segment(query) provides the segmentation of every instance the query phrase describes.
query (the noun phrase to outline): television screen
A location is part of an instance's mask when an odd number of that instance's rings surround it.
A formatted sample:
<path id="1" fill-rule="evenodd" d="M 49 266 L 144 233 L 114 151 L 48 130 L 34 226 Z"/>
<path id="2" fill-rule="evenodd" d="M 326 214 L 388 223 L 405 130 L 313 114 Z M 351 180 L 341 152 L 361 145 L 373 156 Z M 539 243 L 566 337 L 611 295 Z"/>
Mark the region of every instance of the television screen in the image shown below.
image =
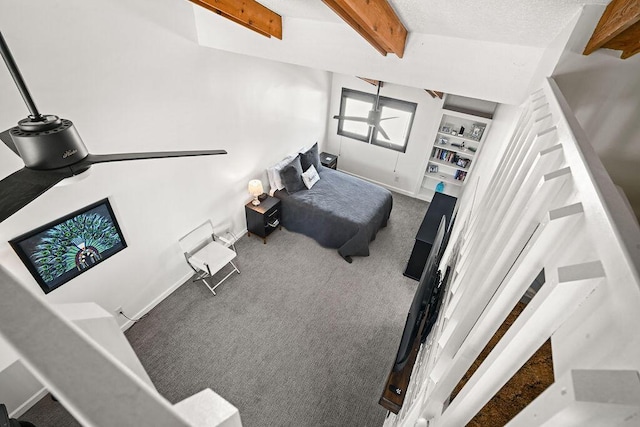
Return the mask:
<path id="1" fill-rule="evenodd" d="M 115 254 L 127 246 L 108 199 L 104 199 L 57 220 L 40 227 L 14 239 L 10 243 L 45 293 L 48 293 Z"/>
<path id="2" fill-rule="evenodd" d="M 450 278 L 451 267 L 447 265 L 446 271 L 442 279 L 434 289 L 429 299 L 427 320 L 426 318 L 422 333 L 421 343 L 425 342 L 431 330 L 436 323 L 440 308 L 443 302 L 444 292 L 443 292 L 447 285 Z"/>
<path id="3" fill-rule="evenodd" d="M 446 221 L 446 217 L 442 216 L 438 229 L 437 228 L 436 236 L 420 280 L 410 307 L 397 354 L 392 371 L 397 372 L 403 369 L 409 359 L 410 353 L 425 314 L 426 308 L 434 288 L 438 286 L 440 277 L 438 273 L 439 255 L 445 232 Z"/>

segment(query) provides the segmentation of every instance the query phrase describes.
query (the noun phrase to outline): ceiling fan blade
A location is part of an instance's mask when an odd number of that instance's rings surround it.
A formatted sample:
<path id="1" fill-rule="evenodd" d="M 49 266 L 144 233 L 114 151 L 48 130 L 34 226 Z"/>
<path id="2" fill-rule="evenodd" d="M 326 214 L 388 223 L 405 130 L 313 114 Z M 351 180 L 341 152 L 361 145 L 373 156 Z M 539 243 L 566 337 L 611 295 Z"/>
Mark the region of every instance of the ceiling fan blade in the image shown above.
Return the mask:
<path id="1" fill-rule="evenodd" d="M 379 121 L 391 119 L 395 119 L 400 117 L 397 116 L 393 116 L 395 117 L 387 117 L 379 119 Z"/>
<path id="2" fill-rule="evenodd" d="M 92 163 L 99 163 L 119 161 L 137 160 L 152 159 L 195 156 L 216 155 L 223 155 L 228 153 L 224 150 L 197 150 L 195 151 L 178 151 L 156 152 L 130 153 L 107 154 L 103 155 L 94 155 L 90 154 L 87 158 Z"/>
<path id="3" fill-rule="evenodd" d="M 375 127 L 377 131 L 381 133 L 383 137 L 387 140 L 390 140 L 389 136 L 387 134 L 379 124 Z"/>
<path id="4" fill-rule="evenodd" d="M 65 178 L 73 176 L 69 169 L 59 170 L 43 171 L 23 168 L 3 179 L 0 183 L 0 222 L 5 220 Z"/>
<path id="5" fill-rule="evenodd" d="M 369 119 L 367 118 L 351 116 L 340 116 L 336 115 L 335 117 L 334 115 L 334 119 L 338 119 L 351 121 L 364 122 L 368 122 Z"/>
<path id="6" fill-rule="evenodd" d="M 125 161 L 135 160 L 156 159 L 178 157 L 203 156 L 210 155 L 222 155 L 228 153 L 224 150 L 200 150 L 198 151 L 178 151 L 156 152 L 130 153 L 124 153 L 97 155 L 89 154 L 82 160 L 71 167 L 76 171 L 89 166 L 98 163 Z"/>
<path id="7" fill-rule="evenodd" d="M 16 154 L 19 155 L 19 154 L 16 147 L 10 134 L 11 129 L 8 129 L 0 134 L 0 140 Z"/>

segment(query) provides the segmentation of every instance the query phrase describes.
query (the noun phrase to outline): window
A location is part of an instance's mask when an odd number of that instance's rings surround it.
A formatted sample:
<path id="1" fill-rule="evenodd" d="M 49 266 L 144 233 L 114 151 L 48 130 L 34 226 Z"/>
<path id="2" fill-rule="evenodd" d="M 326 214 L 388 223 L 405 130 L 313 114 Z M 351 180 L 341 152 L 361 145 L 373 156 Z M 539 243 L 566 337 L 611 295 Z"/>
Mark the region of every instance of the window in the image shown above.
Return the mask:
<path id="1" fill-rule="evenodd" d="M 373 126 L 375 115 L 370 114 L 375 109 L 376 95 L 369 93 L 343 88 L 341 97 L 340 116 L 357 118 L 355 120 L 339 119 L 337 134 L 405 153 L 417 105 L 416 103 L 380 96 L 378 106 L 380 113 L 380 126 L 387 135 L 388 139 Z"/>

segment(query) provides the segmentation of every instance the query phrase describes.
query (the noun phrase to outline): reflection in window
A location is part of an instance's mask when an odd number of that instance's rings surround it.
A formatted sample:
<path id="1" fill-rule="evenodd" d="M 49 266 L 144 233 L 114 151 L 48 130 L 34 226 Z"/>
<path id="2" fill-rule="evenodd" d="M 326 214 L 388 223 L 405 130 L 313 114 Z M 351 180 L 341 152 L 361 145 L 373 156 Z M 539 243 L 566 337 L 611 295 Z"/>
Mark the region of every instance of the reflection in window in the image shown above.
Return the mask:
<path id="1" fill-rule="evenodd" d="M 381 114 L 379 124 L 388 137 L 387 138 L 373 126 L 373 121 L 369 118 L 371 110 L 375 110 L 376 95 L 343 88 L 342 93 L 340 111 L 340 117 L 353 117 L 357 120 L 339 119 L 337 134 L 405 153 L 417 105 L 416 103 L 380 96 L 378 102 L 378 108 Z"/>
<path id="2" fill-rule="evenodd" d="M 385 144 L 398 151 L 405 151 L 405 135 L 409 134 L 410 129 L 413 119 L 413 113 L 399 110 L 384 106 L 381 109 L 381 125 L 389 137 L 387 140 L 381 133 L 374 131 L 374 144 L 386 146 Z M 396 117 L 391 120 L 390 117 Z"/>
<path id="3" fill-rule="evenodd" d="M 341 115 L 352 117 L 362 117 L 366 118 L 371 108 L 371 102 L 353 98 L 348 98 L 345 102 L 345 106 L 344 113 L 341 112 Z M 358 135 L 360 140 L 368 141 L 369 127 L 366 122 L 360 122 L 349 120 L 344 120 L 342 127 L 344 133 Z"/>

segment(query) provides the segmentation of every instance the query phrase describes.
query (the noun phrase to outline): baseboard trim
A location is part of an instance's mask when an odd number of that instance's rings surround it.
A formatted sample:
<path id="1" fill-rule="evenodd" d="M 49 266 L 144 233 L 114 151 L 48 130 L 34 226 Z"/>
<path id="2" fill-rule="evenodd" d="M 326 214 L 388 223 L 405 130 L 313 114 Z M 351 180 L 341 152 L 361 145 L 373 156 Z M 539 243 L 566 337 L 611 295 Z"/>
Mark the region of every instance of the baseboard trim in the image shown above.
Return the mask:
<path id="1" fill-rule="evenodd" d="M 188 273 L 176 282 L 154 299 L 142 309 L 137 313 L 133 315 L 133 318 L 138 319 L 145 315 L 166 298 L 189 279 L 193 274 L 192 272 Z M 125 331 L 135 324 L 135 322 L 128 319 L 125 323 L 120 326 L 121 330 Z"/>
<path id="2" fill-rule="evenodd" d="M 25 413 L 32 407 L 48 393 L 47 389 L 43 387 L 31 397 L 28 399 L 21 405 L 9 414 L 10 418 L 17 418 L 21 416 Z"/>
<path id="3" fill-rule="evenodd" d="M 388 189 L 388 190 L 393 191 L 413 198 L 417 198 L 415 194 L 406 190 L 391 186 L 385 183 L 380 182 L 345 170 L 340 169 L 338 170 L 342 172 L 361 179 L 381 186 Z"/>
<path id="4" fill-rule="evenodd" d="M 238 233 L 234 232 L 232 233 L 235 240 L 234 239 L 234 243 L 238 241 L 241 238 L 248 233 L 248 229 L 246 228 L 245 228 Z"/>
<path id="5" fill-rule="evenodd" d="M 189 278 L 193 276 L 193 272 L 189 272 L 184 276 L 167 289 L 154 299 L 142 309 L 132 317 L 138 319 L 143 316 L 149 312 L 156 306 L 170 295 L 177 289 L 186 282 Z M 135 324 L 135 322 L 128 319 L 125 323 L 120 326 L 121 330 L 125 331 Z M 238 241 L 245 233 L 248 233 L 246 228 L 238 234 L 232 233 L 234 238 L 234 243 Z"/>

